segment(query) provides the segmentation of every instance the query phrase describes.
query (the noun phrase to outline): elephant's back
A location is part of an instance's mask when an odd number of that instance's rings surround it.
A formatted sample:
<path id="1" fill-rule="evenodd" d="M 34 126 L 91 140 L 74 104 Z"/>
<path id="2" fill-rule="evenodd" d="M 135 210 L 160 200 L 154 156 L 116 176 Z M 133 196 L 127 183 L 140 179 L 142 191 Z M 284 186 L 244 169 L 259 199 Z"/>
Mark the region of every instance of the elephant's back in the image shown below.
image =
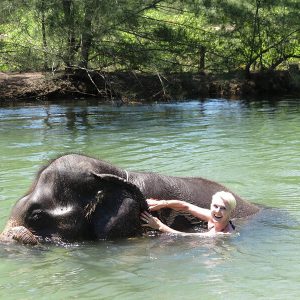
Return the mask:
<path id="1" fill-rule="evenodd" d="M 233 215 L 233 217 L 242 218 L 256 213 L 259 211 L 259 207 L 243 199 L 238 195 L 223 185 L 208 179 L 200 177 L 179 177 L 163 175 L 156 173 L 135 173 L 133 177 L 134 183 L 139 187 L 146 198 L 167 199 L 176 199 L 186 201 L 201 207 L 209 209 L 212 197 L 216 192 L 223 191 L 231 192 L 236 197 L 237 205 Z"/>

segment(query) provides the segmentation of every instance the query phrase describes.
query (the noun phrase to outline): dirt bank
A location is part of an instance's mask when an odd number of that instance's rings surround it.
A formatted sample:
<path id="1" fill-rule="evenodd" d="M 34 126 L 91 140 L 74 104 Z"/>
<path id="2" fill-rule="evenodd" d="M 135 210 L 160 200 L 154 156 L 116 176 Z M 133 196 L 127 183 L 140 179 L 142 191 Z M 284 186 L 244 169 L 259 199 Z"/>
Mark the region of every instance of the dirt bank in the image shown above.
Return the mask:
<path id="1" fill-rule="evenodd" d="M 92 97 L 100 99 L 104 101 L 119 100 L 124 102 L 133 101 L 158 101 L 176 99 L 188 99 L 206 97 L 213 97 L 236 98 L 241 97 L 256 96 L 264 94 L 274 95 L 295 94 L 299 93 L 299 84 L 297 77 L 300 79 L 299 75 L 292 76 L 289 72 L 266 73 L 252 74 L 250 79 L 240 79 L 237 75 L 223 76 L 184 73 L 164 75 L 160 74 L 118 73 L 107 73 L 80 71 L 82 72 L 56 73 L 55 74 L 49 73 L 35 72 L 29 73 L 0 73 L 0 103 L 8 102 L 39 99 L 46 100 L 65 98 L 73 98 Z"/>
<path id="2" fill-rule="evenodd" d="M 50 73 L 34 72 L 22 73 L 0 73 L 0 101 L 3 102 L 9 101 L 29 100 L 33 100 L 41 98 L 50 99 L 53 94 L 62 95 L 67 92 L 72 91 L 72 87 L 70 86 L 68 81 L 59 79 L 60 77 L 54 76 Z"/>

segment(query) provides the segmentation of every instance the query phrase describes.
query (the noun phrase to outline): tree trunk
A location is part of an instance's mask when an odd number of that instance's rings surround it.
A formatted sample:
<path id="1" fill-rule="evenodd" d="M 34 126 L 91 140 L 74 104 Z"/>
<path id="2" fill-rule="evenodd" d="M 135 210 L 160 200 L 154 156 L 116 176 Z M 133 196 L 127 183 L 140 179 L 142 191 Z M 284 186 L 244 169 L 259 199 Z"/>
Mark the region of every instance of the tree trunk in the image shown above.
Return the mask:
<path id="1" fill-rule="evenodd" d="M 258 33 L 259 27 L 259 12 L 261 4 L 261 0 L 256 0 L 256 7 L 254 19 L 253 24 L 253 34 L 252 34 L 250 54 L 248 59 L 248 63 L 246 65 L 245 70 L 245 74 L 246 78 L 250 78 L 250 70 L 251 66 L 254 62 L 254 61 L 253 57 L 257 47 L 256 46 L 256 38 Z"/>
<path id="2" fill-rule="evenodd" d="M 200 45 L 199 50 L 199 67 L 198 72 L 200 73 L 205 71 L 205 61 L 206 47 L 205 47 L 202 45 Z"/>
<path id="3" fill-rule="evenodd" d="M 83 27 L 82 35 L 81 36 L 81 58 L 79 66 L 82 68 L 87 68 L 88 66 L 90 48 L 92 44 L 92 41 L 93 37 L 91 31 L 92 33 L 92 26 L 93 10 L 93 6 L 90 2 L 90 4 L 86 4 L 85 11 Z"/>
<path id="4" fill-rule="evenodd" d="M 69 67 L 74 64 L 74 60 L 75 54 L 77 50 L 76 45 L 75 31 L 74 16 L 74 7 L 73 0 L 63 0 L 63 8 L 65 19 L 66 27 L 68 31 L 67 49 L 67 53 L 65 59 L 65 64 Z"/>
<path id="5" fill-rule="evenodd" d="M 45 15 L 44 4 L 44 0 L 42 2 L 42 9 L 41 13 L 42 13 L 41 19 L 42 39 L 43 45 L 44 63 L 44 70 L 47 70 L 48 68 L 48 53 L 47 41 L 46 32 Z"/>

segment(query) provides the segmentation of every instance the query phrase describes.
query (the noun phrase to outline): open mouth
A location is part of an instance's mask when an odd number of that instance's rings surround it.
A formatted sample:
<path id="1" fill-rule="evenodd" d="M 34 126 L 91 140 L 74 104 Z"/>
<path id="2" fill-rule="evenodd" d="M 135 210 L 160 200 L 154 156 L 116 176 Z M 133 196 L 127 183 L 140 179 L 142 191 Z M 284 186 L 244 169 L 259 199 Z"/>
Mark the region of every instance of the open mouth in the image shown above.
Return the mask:
<path id="1" fill-rule="evenodd" d="M 222 219 L 222 216 L 213 215 L 216 220 L 218 220 Z"/>

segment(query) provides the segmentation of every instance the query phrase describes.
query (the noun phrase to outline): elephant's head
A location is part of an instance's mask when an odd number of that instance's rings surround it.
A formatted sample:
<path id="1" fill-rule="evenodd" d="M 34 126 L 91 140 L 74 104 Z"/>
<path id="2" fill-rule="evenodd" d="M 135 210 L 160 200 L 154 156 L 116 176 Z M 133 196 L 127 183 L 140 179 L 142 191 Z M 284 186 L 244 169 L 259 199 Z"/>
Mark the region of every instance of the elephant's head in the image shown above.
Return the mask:
<path id="1" fill-rule="evenodd" d="M 52 164 L 38 174 L 36 181 L 28 193 L 16 203 L 12 210 L 11 215 L 4 230 L 0 236 L 0 240 L 5 241 L 15 240 L 27 244 L 36 244 L 40 241 L 71 241 L 86 240 L 109 239 L 134 236 L 142 234 L 143 230 L 140 219 L 140 212 L 147 209 L 147 204 L 143 195 L 137 187 L 122 178 L 108 174 L 98 174 L 90 168 L 76 165 L 71 168 L 61 165 Z"/>

